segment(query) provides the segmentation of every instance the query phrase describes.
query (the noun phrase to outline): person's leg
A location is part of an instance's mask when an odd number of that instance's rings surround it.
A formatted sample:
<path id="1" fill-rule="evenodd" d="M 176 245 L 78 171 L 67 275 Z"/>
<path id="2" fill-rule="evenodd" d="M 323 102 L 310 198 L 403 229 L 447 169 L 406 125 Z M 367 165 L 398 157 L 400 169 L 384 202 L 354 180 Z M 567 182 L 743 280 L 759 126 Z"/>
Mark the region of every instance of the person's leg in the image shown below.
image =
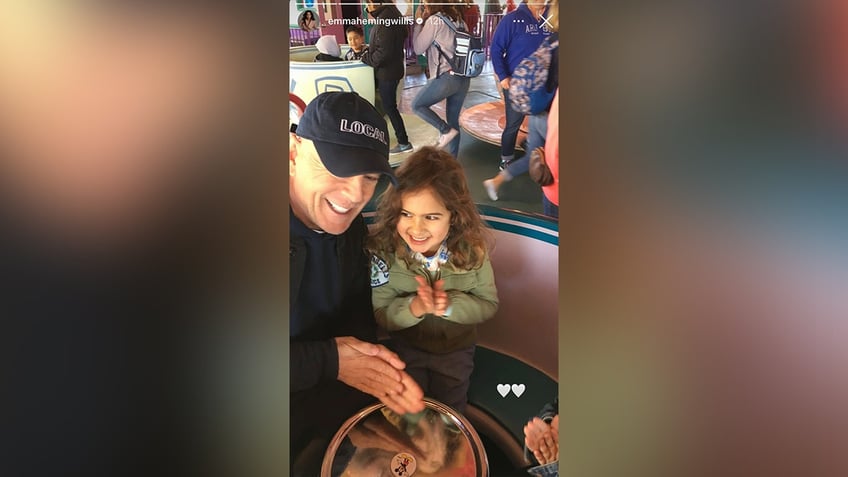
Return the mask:
<path id="1" fill-rule="evenodd" d="M 483 184 L 490 199 L 494 201 L 498 200 L 498 192 L 503 183 L 511 181 L 515 177 L 525 174 L 529 171 L 529 166 L 530 154 L 535 148 L 544 146 L 547 130 L 547 125 L 548 113 L 542 113 L 542 114 L 531 116 L 529 120 L 529 127 L 527 144 L 528 146 L 523 156 L 515 160 L 510 161 L 502 171 L 496 176 L 484 181 Z"/>
<path id="2" fill-rule="evenodd" d="M 543 193 L 543 211 L 544 215 L 557 219 L 559 218 L 558 211 L 558 206 L 552 203 Z"/>
<path id="3" fill-rule="evenodd" d="M 453 92 L 446 100 L 446 115 L 447 123 L 456 131 L 460 132 L 459 118 L 463 104 L 470 86 L 470 78 L 456 76 L 452 76 L 452 82 L 455 86 L 452 88 Z M 458 156 L 460 141 L 460 135 L 458 133 L 448 144 L 447 149 L 456 159 Z"/>
<path id="4" fill-rule="evenodd" d="M 505 126 L 501 138 L 501 162 L 510 162 L 514 157 L 516 142 L 520 127 L 524 119 L 525 115 L 510 108 L 509 91 L 504 89 L 505 113 Z"/>
<path id="5" fill-rule="evenodd" d="M 405 370 L 420 387 L 423 391 L 425 396 L 429 396 L 428 360 L 430 355 L 411 346 L 399 339 L 392 338 L 388 344 L 390 349 L 395 352 L 406 365 Z"/>
<path id="6" fill-rule="evenodd" d="M 412 106 L 414 113 L 426 122 L 438 130 L 441 135 L 451 130 L 451 126 L 435 113 L 431 108 L 431 106 L 443 100 L 447 97 L 450 87 L 448 75 L 443 75 L 437 78 L 431 79 L 421 89 L 413 101 Z"/>
<path id="7" fill-rule="evenodd" d="M 402 117 L 398 109 L 397 100 L 397 88 L 400 80 L 387 81 L 389 80 L 378 80 L 378 88 L 379 96 L 382 102 L 383 108 L 388 116 L 394 130 L 399 145 L 403 145 L 410 144 Z"/>
<path id="8" fill-rule="evenodd" d="M 509 179 L 515 178 L 528 172 L 531 152 L 538 147 L 543 147 L 546 139 L 548 113 L 544 113 L 531 116 L 528 122 L 528 132 L 527 149 L 522 157 L 510 163 L 504 171 Z"/>
<path id="9" fill-rule="evenodd" d="M 470 377 L 474 367 L 474 356 L 475 346 L 442 355 L 433 355 L 431 360 L 430 385 L 430 393 L 433 398 L 455 409 L 464 414 L 467 404 L 467 396 L 470 383 Z"/>
<path id="10" fill-rule="evenodd" d="M 375 98 L 374 105 L 381 117 L 385 117 L 386 113 L 382 103 L 381 97 L 379 90 L 379 81 L 375 79 L 374 85 L 375 89 Z"/>

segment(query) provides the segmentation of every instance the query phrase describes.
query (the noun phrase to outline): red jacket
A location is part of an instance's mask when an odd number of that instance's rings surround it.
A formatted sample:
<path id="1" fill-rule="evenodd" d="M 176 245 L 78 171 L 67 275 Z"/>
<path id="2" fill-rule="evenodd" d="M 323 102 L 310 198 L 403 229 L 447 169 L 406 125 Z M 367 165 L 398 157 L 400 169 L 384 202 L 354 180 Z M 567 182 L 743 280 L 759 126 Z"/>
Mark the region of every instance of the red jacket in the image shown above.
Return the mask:
<path id="1" fill-rule="evenodd" d="M 548 200 L 559 207 L 558 193 L 559 189 L 559 150 L 558 109 L 559 97 L 557 88 L 550 110 L 548 117 L 548 126 L 546 140 L 544 148 L 545 154 L 545 161 L 551 170 L 554 181 L 551 185 L 546 186 L 542 188 L 543 192 Z"/>

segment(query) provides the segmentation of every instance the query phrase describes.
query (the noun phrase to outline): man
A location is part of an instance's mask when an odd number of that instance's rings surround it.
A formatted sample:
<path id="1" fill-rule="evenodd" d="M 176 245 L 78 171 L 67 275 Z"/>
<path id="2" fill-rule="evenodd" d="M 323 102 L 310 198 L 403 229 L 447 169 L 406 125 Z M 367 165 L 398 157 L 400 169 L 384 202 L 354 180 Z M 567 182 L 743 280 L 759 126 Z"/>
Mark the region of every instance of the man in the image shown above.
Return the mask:
<path id="1" fill-rule="evenodd" d="M 525 115 L 510 108 L 509 91 L 509 83 L 512 73 L 521 61 L 535 52 L 549 33 L 544 27 L 545 23 L 543 16 L 545 9 L 545 0 L 524 0 L 517 9 L 505 15 L 498 25 L 493 35 L 490 50 L 493 68 L 502 88 L 505 105 L 506 122 L 501 138 L 501 156 L 500 169 L 503 170 L 514 158 L 517 136 Z"/>
<path id="2" fill-rule="evenodd" d="M 384 110 L 393 126 L 398 144 L 388 152 L 392 155 L 410 151 L 414 148 L 410 142 L 397 103 L 397 90 L 400 80 L 404 77 L 405 65 L 404 43 L 408 35 L 407 26 L 402 23 L 403 18 L 396 6 L 389 1 L 384 4 L 382 0 L 367 1 L 367 11 L 378 22 L 372 28 L 369 40 L 369 51 L 363 56 L 362 61 L 374 68 L 377 84 L 378 94 Z"/>
<path id="3" fill-rule="evenodd" d="M 290 333 L 291 339 L 291 432 L 293 475 L 317 476 L 323 452 L 329 440 L 344 420 L 376 398 L 399 414 L 424 410 L 422 390 L 403 369 L 405 365 L 394 353 L 376 343 L 376 326 L 371 301 L 369 262 L 364 247 L 367 230 L 360 212 L 373 195 L 381 174 L 395 180 L 388 162 L 388 135 L 386 123 L 373 106 L 354 92 L 329 92 L 317 96 L 308 106 L 290 139 L 289 162 L 291 246 Z"/>

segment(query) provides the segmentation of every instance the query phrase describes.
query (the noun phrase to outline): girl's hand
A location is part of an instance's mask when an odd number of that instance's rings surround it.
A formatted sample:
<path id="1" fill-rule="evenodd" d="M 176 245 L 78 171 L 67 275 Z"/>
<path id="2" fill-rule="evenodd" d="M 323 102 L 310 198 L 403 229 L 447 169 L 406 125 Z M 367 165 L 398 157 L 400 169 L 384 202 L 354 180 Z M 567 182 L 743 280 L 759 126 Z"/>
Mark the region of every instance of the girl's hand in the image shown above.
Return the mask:
<path id="1" fill-rule="evenodd" d="M 451 303 L 446 291 L 444 289 L 444 280 L 438 280 L 434 285 L 433 295 L 434 307 L 434 313 L 438 316 L 445 316 Z"/>
<path id="2" fill-rule="evenodd" d="M 419 318 L 426 314 L 431 314 L 435 313 L 434 291 L 425 278 L 417 275 L 415 278 L 418 284 L 417 295 L 410 303 L 410 310 L 414 316 L 419 317 Z"/>

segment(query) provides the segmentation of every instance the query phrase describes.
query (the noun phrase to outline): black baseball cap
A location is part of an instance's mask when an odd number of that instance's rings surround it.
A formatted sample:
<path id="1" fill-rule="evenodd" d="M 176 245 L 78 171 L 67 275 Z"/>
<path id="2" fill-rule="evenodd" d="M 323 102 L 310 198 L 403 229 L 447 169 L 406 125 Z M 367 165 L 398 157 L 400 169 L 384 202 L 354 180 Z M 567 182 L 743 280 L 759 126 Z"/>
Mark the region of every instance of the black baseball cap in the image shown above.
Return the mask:
<path id="1" fill-rule="evenodd" d="M 395 185 L 397 180 L 388 161 L 389 153 L 389 136 L 386 121 L 369 102 L 354 92 L 325 92 L 315 97 L 307 106 L 295 130 L 297 135 L 313 142 L 323 164 L 336 177 L 350 177 L 363 174 L 378 173 L 387 175 Z"/>

